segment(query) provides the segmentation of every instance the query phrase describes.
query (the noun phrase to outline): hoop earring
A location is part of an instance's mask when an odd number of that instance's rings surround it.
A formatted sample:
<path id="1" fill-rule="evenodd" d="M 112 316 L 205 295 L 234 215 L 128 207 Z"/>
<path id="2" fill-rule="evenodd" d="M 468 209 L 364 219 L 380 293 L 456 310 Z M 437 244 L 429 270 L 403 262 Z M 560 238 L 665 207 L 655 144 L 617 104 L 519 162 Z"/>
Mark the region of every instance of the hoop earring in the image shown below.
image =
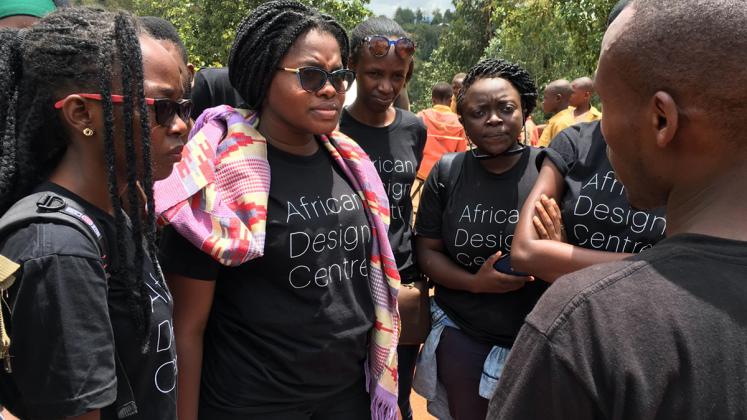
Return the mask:
<path id="1" fill-rule="evenodd" d="M 87 137 L 90 137 L 94 135 L 94 130 L 88 127 L 87 127 L 82 130 L 83 135 Z"/>

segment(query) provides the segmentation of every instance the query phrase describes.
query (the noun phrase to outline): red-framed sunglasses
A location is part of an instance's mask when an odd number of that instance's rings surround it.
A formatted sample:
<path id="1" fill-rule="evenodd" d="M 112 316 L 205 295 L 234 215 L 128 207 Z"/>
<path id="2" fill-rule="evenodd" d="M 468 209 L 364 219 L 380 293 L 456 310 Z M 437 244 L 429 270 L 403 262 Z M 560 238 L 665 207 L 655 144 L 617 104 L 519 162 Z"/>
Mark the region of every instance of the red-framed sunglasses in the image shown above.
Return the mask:
<path id="1" fill-rule="evenodd" d="M 175 101 L 167 98 L 150 98 L 146 97 L 145 100 L 147 105 L 153 105 L 156 118 L 156 123 L 161 126 L 167 127 L 172 121 L 175 115 L 179 116 L 185 124 L 189 124 L 189 121 L 193 104 L 191 100 L 187 99 L 183 99 L 179 101 Z M 81 93 L 75 93 L 57 101 L 54 105 L 54 109 L 61 109 L 65 100 L 72 95 L 77 95 L 87 99 L 97 100 L 101 101 L 103 99 L 101 94 Z M 113 103 L 124 103 L 124 96 L 114 94 L 110 96 Z"/>
<path id="2" fill-rule="evenodd" d="M 412 57 L 416 48 L 415 42 L 408 38 L 404 37 L 395 40 L 391 40 L 383 35 L 374 35 L 372 36 L 366 36 L 363 40 L 363 42 L 368 44 L 368 49 L 373 56 L 379 58 L 386 56 L 393 45 L 396 53 L 402 60 Z"/>

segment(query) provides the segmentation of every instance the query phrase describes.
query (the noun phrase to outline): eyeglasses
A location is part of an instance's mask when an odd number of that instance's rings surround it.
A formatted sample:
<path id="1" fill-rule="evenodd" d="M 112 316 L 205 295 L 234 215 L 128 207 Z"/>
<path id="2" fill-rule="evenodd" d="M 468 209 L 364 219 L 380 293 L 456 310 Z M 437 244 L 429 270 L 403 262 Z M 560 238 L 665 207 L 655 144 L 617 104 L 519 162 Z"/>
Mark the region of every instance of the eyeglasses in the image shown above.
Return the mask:
<path id="1" fill-rule="evenodd" d="M 416 45 L 411 39 L 404 37 L 395 40 L 391 40 L 384 36 L 378 35 L 364 37 L 363 42 L 368 44 L 369 52 L 375 57 L 380 58 L 387 55 L 392 45 L 394 45 L 396 54 L 402 59 L 406 59 L 412 57 L 415 51 Z"/>
<path id="2" fill-rule="evenodd" d="M 278 70 L 297 73 L 300 85 L 303 89 L 308 92 L 314 93 L 322 89 L 328 81 L 338 93 L 345 93 L 350 87 L 355 79 L 355 72 L 348 69 L 342 69 L 336 70 L 330 73 L 321 68 L 310 66 L 295 68 L 278 67 Z"/>
<path id="3" fill-rule="evenodd" d="M 176 114 L 178 117 L 188 125 L 193 105 L 193 102 L 188 99 L 183 99 L 176 101 L 166 98 L 145 98 L 147 105 L 153 105 L 157 124 L 164 127 L 168 127 Z M 77 93 L 68 96 L 77 95 L 87 99 L 97 100 L 102 101 L 102 94 Z M 124 103 L 124 96 L 120 95 L 111 95 L 111 99 L 113 103 Z M 61 109 L 67 96 L 53 104 L 55 109 Z"/>

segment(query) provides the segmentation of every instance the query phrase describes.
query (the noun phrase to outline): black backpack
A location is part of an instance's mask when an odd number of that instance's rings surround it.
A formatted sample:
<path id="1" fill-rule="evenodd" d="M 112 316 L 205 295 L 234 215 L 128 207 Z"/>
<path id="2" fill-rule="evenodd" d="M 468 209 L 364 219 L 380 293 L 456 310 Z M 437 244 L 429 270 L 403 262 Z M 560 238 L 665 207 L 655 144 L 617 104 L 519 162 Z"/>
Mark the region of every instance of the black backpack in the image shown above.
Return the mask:
<path id="1" fill-rule="evenodd" d="M 106 237 L 91 217 L 86 214 L 82 206 L 70 199 L 48 191 L 42 191 L 27 196 L 15 203 L 0 219 L 0 246 L 10 234 L 33 223 L 51 223 L 67 225 L 76 229 L 96 245 L 109 278 Z M 117 396 L 115 407 L 118 418 L 124 418 L 137 414 L 137 408 L 130 383 L 115 347 L 115 361 L 117 381 Z M 5 320 L 9 320 L 12 309 L 8 303 L 3 300 L 0 315 L 0 328 L 2 335 L 2 342 L 0 342 L 0 356 L 3 360 L 3 368 L 0 375 L 6 375 L 12 372 L 11 359 L 9 351 L 11 343 L 7 333 Z M 0 293 L 4 293 L 16 280 L 15 275 L 20 265 L 0 255 Z M 15 392 L 4 385 L 8 381 L 2 380 L 0 384 L 0 403 L 20 411 L 14 414 L 24 417 L 21 407 L 17 407 L 11 402 L 19 402 L 19 397 Z"/>

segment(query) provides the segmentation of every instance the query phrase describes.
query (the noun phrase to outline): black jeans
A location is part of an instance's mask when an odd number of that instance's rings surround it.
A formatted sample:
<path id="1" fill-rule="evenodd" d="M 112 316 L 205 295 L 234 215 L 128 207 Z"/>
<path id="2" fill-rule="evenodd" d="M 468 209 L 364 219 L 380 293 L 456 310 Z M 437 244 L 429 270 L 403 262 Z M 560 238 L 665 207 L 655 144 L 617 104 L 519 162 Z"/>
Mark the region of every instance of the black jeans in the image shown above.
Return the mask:
<path id="1" fill-rule="evenodd" d="M 438 379 L 446 389 L 450 414 L 456 420 L 481 420 L 486 418 L 489 400 L 479 396 L 479 386 L 483 369 L 484 363 L 493 346 L 475 340 L 460 330 L 447 326 L 443 331 L 436 351 Z"/>
<path id="2" fill-rule="evenodd" d="M 398 348 L 398 377 L 399 381 L 398 398 L 398 404 L 403 420 L 412 420 L 413 416 L 410 401 L 410 397 L 416 361 L 420 349 L 420 345 L 400 345 Z"/>

